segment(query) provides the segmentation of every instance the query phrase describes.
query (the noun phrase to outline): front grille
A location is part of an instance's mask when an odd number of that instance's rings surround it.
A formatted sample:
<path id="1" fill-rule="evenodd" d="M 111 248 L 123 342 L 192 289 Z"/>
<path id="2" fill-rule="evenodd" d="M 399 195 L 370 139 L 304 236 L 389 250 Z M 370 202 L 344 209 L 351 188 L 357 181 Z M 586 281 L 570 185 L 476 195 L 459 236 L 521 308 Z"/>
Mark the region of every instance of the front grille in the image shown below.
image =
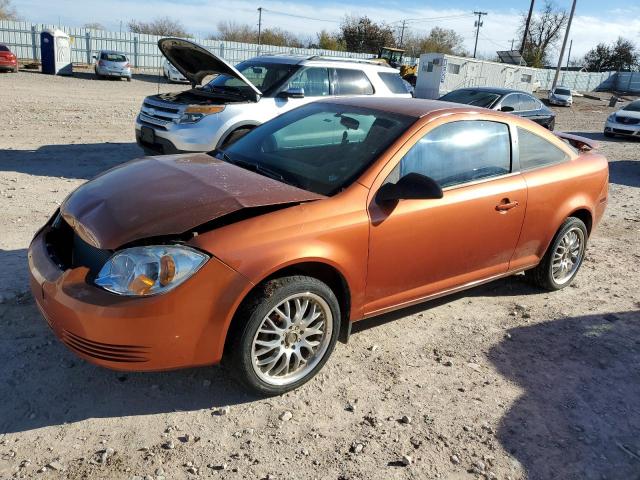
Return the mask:
<path id="1" fill-rule="evenodd" d="M 160 105 L 156 104 L 148 103 L 150 102 L 146 101 L 143 104 L 145 107 L 154 109 L 155 110 L 168 113 L 175 114 L 179 113 L 179 109 L 177 108 L 173 108 Z"/>
<path id="2" fill-rule="evenodd" d="M 141 363 L 149 361 L 149 347 L 133 345 L 128 345 L 110 344 L 92 341 L 66 330 L 62 330 L 61 339 L 68 347 L 77 352 L 97 359 L 113 362 L 124 363 Z"/>
<path id="3" fill-rule="evenodd" d="M 142 123 L 150 125 L 154 127 L 158 127 L 166 130 L 168 125 L 169 125 L 173 122 L 158 119 L 145 114 L 145 113 L 141 112 L 138 118 Z"/>
<path id="4" fill-rule="evenodd" d="M 636 118 L 629 117 L 617 116 L 616 119 L 619 123 L 627 125 L 636 125 L 640 123 L 640 119 Z"/>
<path id="5" fill-rule="evenodd" d="M 612 129 L 614 133 L 628 135 L 633 135 L 634 133 L 634 131 L 633 131 L 622 129 L 612 128 L 614 129 Z"/>
<path id="6" fill-rule="evenodd" d="M 113 253 L 111 250 L 101 249 L 94 247 L 83 240 L 77 235 L 59 213 L 52 223 L 50 228 L 45 237 L 45 244 L 50 257 L 58 266 L 61 270 L 67 270 L 71 268 L 84 267 L 88 268 L 91 275 L 96 275 Z"/>

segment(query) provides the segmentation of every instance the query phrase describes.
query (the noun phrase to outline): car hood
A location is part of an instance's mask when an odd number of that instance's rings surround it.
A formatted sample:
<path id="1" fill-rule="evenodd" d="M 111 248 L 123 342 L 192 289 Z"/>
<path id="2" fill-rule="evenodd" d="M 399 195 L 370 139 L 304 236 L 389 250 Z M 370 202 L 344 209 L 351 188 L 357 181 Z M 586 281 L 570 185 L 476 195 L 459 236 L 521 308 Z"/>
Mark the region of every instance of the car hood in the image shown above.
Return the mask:
<path id="1" fill-rule="evenodd" d="M 64 201 L 60 208 L 61 215 L 82 239 L 97 248 L 114 249 L 138 240 L 173 235 L 180 235 L 213 220 L 243 209 L 279 205 L 293 204 L 325 198 L 321 195 L 303 190 L 225 162 L 205 154 L 186 154 L 180 155 L 141 158 L 110 170 L 81 186 Z"/>
<path id="2" fill-rule="evenodd" d="M 633 118 L 636 119 L 640 119 L 640 112 L 628 110 L 621 109 L 616 112 L 616 116 Z"/>
<path id="3" fill-rule="evenodd" d="M 250 89 L 252 93 L 250 100 L 257 102 L 262 95 L 261 91 L 233 66 L 221 58 L 217 56 L 202 46 L 187 40 L 176 38 L 163 38 L 158 41 L 158 46 L 161 52 L 167 59 L 194 86 L 200 85 L 203 79 L 210 75 L 227 75 L 233 77 L 247 85 Z"/>

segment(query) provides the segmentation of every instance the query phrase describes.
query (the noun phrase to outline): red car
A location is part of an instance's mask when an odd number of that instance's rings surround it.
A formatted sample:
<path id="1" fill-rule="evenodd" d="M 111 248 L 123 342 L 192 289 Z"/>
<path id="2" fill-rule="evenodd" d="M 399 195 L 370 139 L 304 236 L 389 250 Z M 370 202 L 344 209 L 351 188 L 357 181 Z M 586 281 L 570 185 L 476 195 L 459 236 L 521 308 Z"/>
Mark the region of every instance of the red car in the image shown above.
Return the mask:
<path id="1" fill-rule="evenodd" d="M 4 44 L 0 44 L 0 70 L 7 70 L 18 73 L 18 64 L 16 55 Z"/>

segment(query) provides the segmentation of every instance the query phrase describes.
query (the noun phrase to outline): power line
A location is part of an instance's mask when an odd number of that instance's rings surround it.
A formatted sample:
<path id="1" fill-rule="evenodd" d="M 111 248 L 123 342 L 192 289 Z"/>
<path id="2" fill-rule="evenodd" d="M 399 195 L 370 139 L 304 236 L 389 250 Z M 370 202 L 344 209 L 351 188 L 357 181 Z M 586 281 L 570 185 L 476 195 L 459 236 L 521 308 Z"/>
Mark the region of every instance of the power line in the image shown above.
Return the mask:
<path id="1" fill-rule="evenodd" d="M 273 10 L 264 8 L 262 8 L 262 11 L 271 13 L 272 14 L 302 19 L 321 22 L 339 24 L 343 21 L 340 20 L 336 20 L 322 19 L 316 18 L 300 15 L 283 12 Z"/>

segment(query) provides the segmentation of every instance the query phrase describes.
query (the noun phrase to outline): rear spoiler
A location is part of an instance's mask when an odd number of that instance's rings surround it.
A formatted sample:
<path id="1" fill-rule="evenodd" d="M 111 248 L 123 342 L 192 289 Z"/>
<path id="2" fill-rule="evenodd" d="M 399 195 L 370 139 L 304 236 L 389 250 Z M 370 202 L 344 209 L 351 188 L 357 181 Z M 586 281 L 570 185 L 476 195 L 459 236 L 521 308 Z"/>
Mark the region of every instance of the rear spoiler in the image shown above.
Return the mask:
<path id="1" fill-rule="evenodd" d="M 567 133 L 559 132 L 554 132 L 556 136 L 567 142 L 572 146 L 577 149 L 581 152 L 587 152 L 598 148 L 598 142 L 592 140 L 584 137 Z"/>

